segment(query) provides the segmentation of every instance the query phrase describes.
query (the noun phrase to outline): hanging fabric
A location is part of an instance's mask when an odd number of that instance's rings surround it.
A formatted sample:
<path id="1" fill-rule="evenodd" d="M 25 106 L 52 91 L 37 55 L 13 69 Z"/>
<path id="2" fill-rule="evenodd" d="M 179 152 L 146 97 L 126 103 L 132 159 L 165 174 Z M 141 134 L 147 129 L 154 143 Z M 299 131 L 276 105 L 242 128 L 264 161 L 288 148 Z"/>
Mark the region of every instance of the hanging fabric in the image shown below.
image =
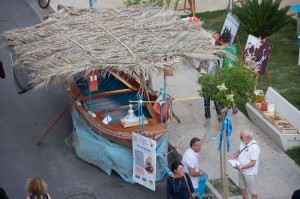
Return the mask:
<path id="1" fill-rule="evenodd" d="M 97 91 L 98 91 L 98 80 L 97 82 L 98 78 L 98 70 L 92 70 L 94 71 L 90 72 L 89 77 L 88 75 L 89 79 L 90 92 Z"/>
<path id="2" fill-rule="evenodd" d="M 161 120 L 162 121 L 160 122 L 165 121 L 166 117 L 166 114 L 170 115 L 170 108 L 171 104 L 170 102 L 170 98 L 167 98 L 165 103 L 164 101 L 163 99 L 164 97 L 164 93 L 163 89 L 160 89 L 160 92 L 158 97 L 156 101 L 153 106 L 154 111 L 160 116 Z M 163 101 L 164 103 L 162 103 Z"/>
<path id="3" fill-rule="evenodd" d="M 98 0 L 89 0 L 90 6 L 90 8 L 94 7 L 96 5 L 97 1 Z"/>
<path id="4" fill-rule="evenodd" d="M 220 141 L 218 149 L 220 152 L 221 147 L 224 134 L 224 129 L 226 132 L 226 140 L 227 152 L 229 151 L 230 145 L 229 137 L 232 133 L 232 125 L 230 119 L 228 115 L 228 113 L 226 113 L 226 116 L 224 121 L 223 124 L 222 128 L 220 132 Z"/>

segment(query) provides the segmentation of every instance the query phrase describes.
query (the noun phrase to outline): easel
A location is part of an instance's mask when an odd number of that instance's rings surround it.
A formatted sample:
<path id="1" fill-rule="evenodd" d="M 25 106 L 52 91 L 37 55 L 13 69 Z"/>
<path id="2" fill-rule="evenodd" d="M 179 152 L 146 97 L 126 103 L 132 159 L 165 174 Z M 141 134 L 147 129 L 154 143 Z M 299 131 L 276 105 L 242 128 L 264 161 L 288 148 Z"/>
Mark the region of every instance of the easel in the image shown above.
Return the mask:
<path id="1" fill-rule="evenodd" d="M 246 66 L 243 68 L 245 68 L 250 71 L 255 75 L 255 82 L 254 89 L 255 91 L 258 83 L 259 76 L 262 75 L 258 73 L 250 69 L 252 68 Z M 267 70 L 266 69 L 265 73 L 264 77 L 265 75 L 267 79 L 270 87 L 272 87 L 272 86 L 271 82 L 270 77 Z"/>
<path id="2" fill-rule="evenodd" d="M 187 1 L 188 0 L 184 0 L 184 7 L 181 9 L 177 9 L 179 1 L 180 0 L 176 0 L 175 3 L 175 10 L 177 11 L 188 10 L 192 12 L 194 18 L 195 16 L 195 0 L 190 0 L 192 5 L 189 6 L 192 6 L 188 8 L 186 7 Z"/>

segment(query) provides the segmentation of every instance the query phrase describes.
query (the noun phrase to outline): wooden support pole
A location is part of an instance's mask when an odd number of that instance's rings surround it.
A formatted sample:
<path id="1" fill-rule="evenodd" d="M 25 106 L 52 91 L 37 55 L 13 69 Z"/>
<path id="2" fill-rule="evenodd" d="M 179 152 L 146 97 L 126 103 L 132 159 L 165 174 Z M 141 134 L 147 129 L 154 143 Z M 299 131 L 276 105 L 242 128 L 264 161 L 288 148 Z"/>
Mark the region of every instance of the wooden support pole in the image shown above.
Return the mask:
<path id="1" fill-rule="evenodd" d="M 299 49 L 299 53 L 298 62 L 298 66 L 300 66 L 300 47 Z"/>
<path id="2" fill-rule="evenodd" d="M 181 101 L 185 101 L 199 99 L 203 98 L 200 96 L 195 96 L 193 97 L 180 98 L 176 98 L 172 100 L 172 102 Z"/>
<path id="3" fill-rule="evenodd" d="M 256 76 L 254 89 L 255 91 L 258 83 L 258 81 L 259 75 L 257 73 Z"/>
<path id="4" fill-rule="evenodd" d="M 40 138 L 37 142 L 37 145 L 40 145 L 41 144 L 43 140 L 46 136 L 52 129 L 57 123 L 64 115 L 69 109 L 69 108 L 71 105 L 72 104 L 68 104 L 60 114 L 59 116 L 52 124 L 48 129 Z"/>
<path id="5" fill-rule="evenodd" d="M 195 17 L 195 0 L 190 0 L 192 5 L 191 4 L 192 8 L 193 17 Z"/>
<path id="6" fill-rule="evenodd" d="M 175 10 L 177 11 L 186 10 L 190 10 L 192 13 L 193 17 L 195 17 L 195 0 L 188 0 L 189 2 L 189 6 L 191 6 L 187 8 L 186 3 L 187 5 L 187 0 L 184 0 L 184 4 L 182 9 L 178 9 L 178 6 L 179 0 L 176 0 L 175 3 Z"/>
<path id="7" fill-rule="evenodd" d="M 241 44 L 239 38 L 238 34 L 236 34 L 237 39 L 240 52 L 243 52 Z"/>
<path id="8" fill-rule="evenodd" d="M 166 0 L 166 7 L 169 8 L 170 2 L 172 0 Z M 178 1 L 177 0 L 177 2 L 178 2 Z"/>
<path id="9" fill-rule="evenodd" d="M 268 75 L 268 71 L 266 71 L 266 76 L 268 80 L 270 88 L 271 86 L 272 88 L 272 86 L 269 74 Z"/>
<path id="10" fill-rule="evenodd" d="M 220 152 L 220 166 L 221 176 L 221 180 L 223 191 L 223 195 L 224 199 L 228 199 L 229 198 L 228 183 L 227 169 L 226 167 L 227 159 L 226 142 L 226 133 L 224 128 L 222 143 L 222 146 Z M 222 128 L 222 127 L 225 120 L 226 114 L 225 110 L 224 113 L 222 110 L 222 120 L 219 120 L 219 128 L 221 132 Z"/>

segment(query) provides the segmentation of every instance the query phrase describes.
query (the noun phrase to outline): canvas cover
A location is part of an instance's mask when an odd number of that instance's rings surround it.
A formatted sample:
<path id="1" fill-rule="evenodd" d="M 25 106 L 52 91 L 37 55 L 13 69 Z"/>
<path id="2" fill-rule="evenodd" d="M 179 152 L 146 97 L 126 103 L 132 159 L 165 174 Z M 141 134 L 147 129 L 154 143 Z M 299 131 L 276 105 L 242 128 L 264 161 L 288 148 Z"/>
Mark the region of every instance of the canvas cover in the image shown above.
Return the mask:
<path id="1" fill-rule="evenodd" d="M 94 132 L 84 121 L 80 116 L 76 109 L 73 106 L 72 111 L 73 124 L 75 129 L 73 136 L 73 144 L 76 153 L 78 157 L 85 161 L 98 167 L 110 176 L 113 170 L 121 176 L 126 182 L 135 183 L 133 180 L 133 156 L 132 149 L 122 146 L 116 143 L 111 142 L 105 138 Z M 156 154 L 157 152 L 156 163 L 156 181 L 161 180 L 165 174 L 171 174 L 170 170 L 168 169 L 167 156 L 163 156 L 168 152 L 168 133 L 166 133 L 161 139 L 157 141 Z"/>

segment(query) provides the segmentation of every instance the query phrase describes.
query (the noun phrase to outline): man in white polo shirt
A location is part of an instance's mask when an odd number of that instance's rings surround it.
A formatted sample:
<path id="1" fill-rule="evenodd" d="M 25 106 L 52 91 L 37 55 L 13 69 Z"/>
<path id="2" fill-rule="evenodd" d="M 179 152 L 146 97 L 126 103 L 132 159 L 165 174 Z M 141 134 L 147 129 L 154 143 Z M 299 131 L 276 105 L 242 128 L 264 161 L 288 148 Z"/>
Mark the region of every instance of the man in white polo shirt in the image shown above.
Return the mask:
<path id="1" fill-rule="evenodd" d="M 200 139 L 195 137 L 191 139 L 190 144 L 190 148 L 185 151 L 182 158 L 182 162 L 184 166 L 184 172 L 188 173 L 190 176 L 193 186 L 195 190 L 195 195 L 199 197 L 203 196 L 206 181 L 207 177 L 207 175 L 204 171 L 199 168 L 198 157 L 199 151 L 200 153 L 202 143 Z M 199 186 L 199 181 L 200 181 L 202 186 Z"/>
<path id="2" fill-rule="evenodd" d="M 242 130 L 240 134 L 241 143 L 239 148 L 234 154 L 229 157 L 229 159 L 237 159 L 240 163 L 239 167 L 238 165 L 232 168 L 239 170 L 238 176 L 239 174 L 239 184 L 241 192 L 243 199 L 248 199 L 248 195 L 247 188 L 251 195 L 252 199 L 257 199 L 257 181 L 256 177 L 258 172 L 258 164 L 260 152 L 260 148 L 257 143 L 253 138 L 253 134 L 251 131 L 247 130 Z"/>

